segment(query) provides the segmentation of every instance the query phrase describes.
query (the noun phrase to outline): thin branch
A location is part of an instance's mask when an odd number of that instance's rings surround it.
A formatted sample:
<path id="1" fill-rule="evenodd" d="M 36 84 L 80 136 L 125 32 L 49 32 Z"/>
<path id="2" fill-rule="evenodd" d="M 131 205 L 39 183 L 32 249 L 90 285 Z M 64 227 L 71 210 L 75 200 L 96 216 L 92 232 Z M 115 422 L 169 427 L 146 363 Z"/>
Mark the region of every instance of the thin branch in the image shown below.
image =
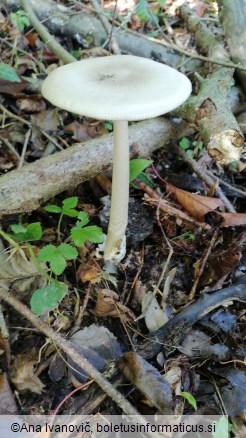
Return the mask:
<path id="1" fill-rule="evenodd" d="M 20 0 L 21 6 L 25 11 L 32 25 L 44 42 L 49 48 L 54 53 L 66 64 L 68 63 L 75 62 L 77 58 L 75 58 L 64 49 L 47 30 L 45 26 L 41 23 L 35 14 L 30 4 L 29 0 Z"/>
<path id="2" fill-rule="evenodd" d="M 103 376 L 85 357 L 78 353 L 73 343 L 69 341 L 56 332 L 33 313 L 30 309 L 11 294 L 0 287 L 0 298 L 5 301 L 25 318 L 35 327 L 46 336 L 49 338 L 60 348 L 78 365 L 84 369 L 84 370 L 118 405 L 127 415 L 139 415 L 138 411 L 129 403 L 119 391 L 115 389 L 113 385 L 107 380 Z"/>
<path id="3" fill-rule="evenodd" d="M 212 179 L 216 177 L 209 176 L 206 171 L 202 168 L 202 166 L 193 159 L 190 157 L 188 157 L 187 153 L 175 143 L 172 143 L 172 151 L 176 152 L 182 159 L 183 161 L 187 163 L 192 170 L 202 179 L 209 188 L 213 188 L 214 186 L 214 179 Z M 235 213 L 236 211 L 232 205 L 231 203 L 223 192 L 219 186 L 215 190 L 215 194 L 222 200 L 226 207 L 227 211 Z"/>
<path id="4" fill-rule="evenodd" d="M 97 0 L 91 0 L 92 5 L 95 10 L 107 33 L 109 37 L 109 46 L 111 46 L 114 53 L 114 54 L 119 55 L 121 54 L 121 51 L 117 42 L 113 35 L 113 24 L 111 25 L 108 20 L 106 16 L 104 14 L 102 9 L 99 4 Z"/>

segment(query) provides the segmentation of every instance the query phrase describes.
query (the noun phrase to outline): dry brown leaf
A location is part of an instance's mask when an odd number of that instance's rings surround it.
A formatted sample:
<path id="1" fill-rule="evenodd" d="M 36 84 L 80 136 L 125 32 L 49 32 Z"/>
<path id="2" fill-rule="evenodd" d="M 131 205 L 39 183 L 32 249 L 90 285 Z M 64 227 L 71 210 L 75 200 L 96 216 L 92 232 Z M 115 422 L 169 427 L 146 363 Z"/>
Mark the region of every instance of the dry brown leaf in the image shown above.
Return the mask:
<path id="1" fill-rule="evenodd" d="M 28 354 L 18 355 L 14 357 L 14 361 L 11 370 L 11 376 L 12 374 L 11 380 L 16 387 L 18 391 L 24 391 L 28 390 L 32 392 L 37 394 L 41 394 L 44 387 L 44 385 L 35 373 L 35 369 L 34 368 L 37 362 L 37 360 L 31 352 L 29 357 Z"/>
<path id="2" fill-rule="evenodd" d="M 20 81 L 22 82 L 13 82 L 5 80 L 1 78 L 0 79 L 0 93 L 12 96 L 15 96 L 19 94 L 25 87 L 27 83 L 26 81 L 22 80 Z"/>
<path id="3" fill-rule="evenodd" d="M 145 396 L 152 406 L 155 406 L 162 415 L 172 415 L 172 406 L 173 402 L 171 389 L 168 383 L 158 370 L 139 355 L 133 352 L 127 352 L 120 360 L 119 367 L 128 380 Z"/>
<path id="4" fill-rule="evenodd" d="M 34 126 L 39 128 L 45 131 L 55 131 L 58 129 L 59 121 L 58 112 L 56 107 L 55 109 L 44 111 L 42 111 L 37 114 L 31 115 L 31 121 Z"/>
<path id="5" fill-rule="evenodd" d="M 93 310 L 93 314 L 98 317 L 118 317 L 125 321 L 133 320 L 136 318 L 129 308 L 120 303 L 118 294 L 111 290 L 107 289 L 100 289 L 97 296 L 97 300 L 95 308 Z"/>
<path id="6" fill-rule="evenodd" d="M 204 216 L 209 212 L 215 210 L 220 207 L 224 207 L 224 202 L 217 198 L 212 198 L 204 196 L 194 194 L 184 190 L 178 188 L 168 183 L 166 185 L 166 191 L 171 194 L 173 198 L 177 200 L 182 207 L 186 209 L 191 215 L 193 217 L 200 221 L 204 222 Z"/>
<path id="7" fill-rule="evenodd" d="M 0 286 L 7 290 L 12 286 L 17 293 L 21 294 L 22 297 L 30 296 L 35 290 L 42 287 L 46 285 L 47 281 L 40 273 L 37 269 L 33 262 L 27 258 L 23 250 L 21 250 L 11 253 L 7 253 L 0 238 Z"/>
<path id="8" fill-rule="evenodd" d="M 20 98 L 16 100 L 16 104 L 18 108 L 19 108 L 21 112 L 27 112 L 29 113 L 45 111 L 46 105 L 43 99 L 42 99 L 38 96 L 34 96 L 31 98 L 26 97 L 24 98 Z"/>
<path id="9" fill-rule="evenodd" d="M 244 213 L 219 213 L 219 214 L 223 219 L 223 221 L 220 225 L 220 227 L 228 227 L 241 226 L 245 226 L 246 224 L 246 214 Z"/>
<path id="10" fill-rule="evenodd" d="M 236 241 L 230 245 L 228 249 L 219 252 L 210 256 L 207 263 L 206 268 L 201 278 L 200 285 L 203 286 L 209 285 L 219 281 L 219 280 L 223 278 L 229 274 L 234 270 L 240 259 L 242 254 L 240 249 L 241 243 L 240 241 Z M 199 270 L 200 265 L 203 260 L 198 260 L 195 264 L 196 271 Z"/>
<path id="11" fill-rule="evenodd" d="M 96 136 L 106 134 L 107 132 L 102 121 L 92 125 L 84 123 L 85 124 L 80 124 L 79 122 L 75 121 L 64 127 L 64 130 L 73 134 L 73 138 L 77 141 L 82 142 L 95 138 Z"/>
<path id="12" fill-rule="evenodd" d="M 80 264 L 80 265 L 77 271 L 77 279 L 83 282 L 89 282 L 93 284 L 93 283 L 97 282 L 98 277 L 101 272 L 101 269 L 99 265 L 93 259 L 89 259 L 86 263 Z"/>

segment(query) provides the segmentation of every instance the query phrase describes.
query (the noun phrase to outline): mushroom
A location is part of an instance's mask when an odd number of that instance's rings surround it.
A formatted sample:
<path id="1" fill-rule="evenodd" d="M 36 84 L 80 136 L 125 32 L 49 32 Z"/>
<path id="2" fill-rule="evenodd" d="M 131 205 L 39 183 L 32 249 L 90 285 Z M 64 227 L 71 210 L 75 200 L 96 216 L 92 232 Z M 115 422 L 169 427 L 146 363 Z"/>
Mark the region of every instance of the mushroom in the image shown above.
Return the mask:
<path id="1" fill-rule="evenodd" d="M 54 105 L 74 113 L 88 117 L 113 121 L 114 137 L 111 206 L 109 225 L 104 251 L 104 260 L 117 265 L 125 255 L 126 249 L 125 232 L 128 220 L 129 182 L 129 156 L 128 133 L 128 121 L 136 121 L 155 117 L 171 111 L 183 103 L 189 96 L 191 92 L 191 83 L 187 77 L 169 66 L 144 58 L 128 55 L 117 55 L 83 60 L 57 68 L 45 79 L 42 88 L 42 95 Z"/>

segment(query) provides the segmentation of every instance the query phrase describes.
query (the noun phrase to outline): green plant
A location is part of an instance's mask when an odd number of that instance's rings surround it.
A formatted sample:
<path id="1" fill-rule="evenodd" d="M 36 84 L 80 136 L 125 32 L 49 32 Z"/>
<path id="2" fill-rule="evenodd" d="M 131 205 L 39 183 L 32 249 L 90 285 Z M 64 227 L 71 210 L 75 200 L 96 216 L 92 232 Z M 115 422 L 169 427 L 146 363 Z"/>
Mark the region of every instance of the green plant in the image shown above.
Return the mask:
<path id="1" fill-rule="evenodd" d="M 58 240 L 61 241 L 61 235 L 60 231 L 61 227 L 61 223 L 64 216 L 73 217 L 77 217 L 80 211 L 76 210 L 76 209 L 78 202 L 78 197 L 71 197 L 64 199 L 62 202 L 62 207 L 60 207 L 54 204 L 50 204 L 44 207 L 44 210 L 51 213 L 60 214 L 60 215 L 57 228 Z"/>
<path id="2" fill-rule="evenodd" d="M 36 257 L 34 249 L 30 242 L 40 240 L 42 236 L 42 227 L 40 222 L 35 222 L 24 226 L 22 223 L 11 225 L 11 233 L 6 233 L 0 229 L 0 234 L 9 244 L 16 251 L 23 252 L 23 248 L 27 248 L 31 259 L 40 273 L 47 281 L 47 285 L 35 291 L 32 296 L 30 301 L 31 309 L 38 315 L 42 315 L 57 307 L 68 291 L 67 285 L 53 277 L 53 274 L 60 275 L 65 271 L 67 265 L 67 261 L 76 259 L 78 255 L 78 250 L 68 243 L 61 243 L 57 246 L 50 244 L 43 246 Z M 96 226 L 86 226 L 89 221 L 89 216 L 84 212 L 80 212 L 75 209 L 78 203 L 78 197 L 71 197 L 63 200 L 62 207 L 53 204 L 45 207 L 46 211 L 60 214 L 58 224 L 60 236 L 60 228 L 62 219 L 64 215 L 78 218 L 76 225 L 71 229 L 71 239 L 76 246 L 80 246 L 87 240 L 96 243 L 100 243 L 104 241 L 104 236 L 100 227 Z M 50 267 L 51 273 L 47 272 L 46 268 L 42 263 L 49 263 Z"/>
<path id="3" fill-rule="evenodd" d="M 188 157 L 193 158 L 194 158 L 194 154 L 195 155 L 199 158 L 202 154 L 204 148 L 204 144 L 201 140 L 197 141 L 196 140 L 192 142 L 186 137 L 183 137 L 179 142 L 179 146 L 184 150 L 185 150 Z"/>
<path id="4" fill-rule="evenodd" d="M 102 243 L 104 240 L 104 235 L 101 228 L 97 226 L 91 225 L 93 226 L 86 226 L 89 221 L 89 219 L 88 215 L 84 212 L 79 212 L 78 216 L 78 220 L 75 226 L 71 229 L 71 234 L 70 232 L 71 239 L 77 247 L 78 246 L 82 246 L 85 242 L 86 240 L 90 241 L 94 243 Z"/>
<path id="5" fill-rule="evenodd" d="M 9 65 L 4 63 L 0 63 L 0 78 L 10 82 L 21 82 L 21 80 L 18 75 Z"/>
<path id="6" fill-rule="evenodd" d="M 30 21 L 24 10 L 19 9 L 21 10 L 19 10 L 15 12 L 11 12 L 10 17 L 10 19 L 12 23 L 16 23 L 21 32 L 22 31 L 27 27 L 30 26 Z"/>
<path id="7" fill-rule="evenodd" d="M 175 240 L 182 240 L 184 239 L 191 242 L 195 240 L 195 236 L 192 232 L 187 230 L 188 231 L 185 231 L 179 235 L 171 239 L 174 241 Z"/>
<path id="8" fill-rule="evenodd" d="M 193 395 L 188 392 L 181 392 L 181 394 L 188 402 L 194 409 L 195 410 L 197 410 L 197 404 L 196 400 Z"/>
<path id="9" fill-rule="evenodd" d="M 26 227 L 21 224 L 15 224 L 10 226 L 10 227 L 12 231 L 13 232 L 12 237 L 19 242 L 26 242 L 40 240 L 42 236 L 42 228 L 40 222 L 36 222 L 30 224 Z"/>
<path id="10" fill-rule="evenodd" d="M 135 189 L 138 186 L 134 185 L 133 181 L 137 178 L 142 182 L 149 186 L 150 188 L 154 188 L 154 184 L 153 183 L 148 176 L 144 173 L 143 172 L 152 162 L 152 160 L 140 159 L 134 159 L 130 160 L 130 176 L 129 178 L 130 182 Z"/>
<path id="11" fill-rule="evenodd" d="M 46 245 L 39 251 L 38 258 L 41 262 L 49 262 L 51 270 L 54 274 L 59 275 L 63 273 L 65 269 L 67 264 L 67 260 L 73 260 L 77 258 L 78 254 L 77 250 L 69 244 L 65 243 L 61 243 L 58 247 L 51 244 Z"/>

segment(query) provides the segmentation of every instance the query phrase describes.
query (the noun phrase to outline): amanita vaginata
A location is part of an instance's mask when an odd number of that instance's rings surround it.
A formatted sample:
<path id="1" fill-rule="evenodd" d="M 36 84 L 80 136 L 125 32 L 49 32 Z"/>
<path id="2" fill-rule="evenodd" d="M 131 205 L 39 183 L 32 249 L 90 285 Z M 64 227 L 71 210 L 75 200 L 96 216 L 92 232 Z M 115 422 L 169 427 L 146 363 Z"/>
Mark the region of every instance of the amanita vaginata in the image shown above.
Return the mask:
<path id="1" fill-rule="evenodd" d="M 53 71 L 45 80 L 42 87 L 42 95 L 55 106 L 77 114 L 97 119 L 112 120 L 114 132 L 113 169 L 110 218 L 104 252 L 104 260 L 117 264 L 124 257 L 126 249 L 125 232 L 128 220 L 129 180 L 129 155 L 128 132 L 128 121 L 136 121 L 155 117 L 171 111 L 182 104 L 189 96 L 191 92 L 191 84 L 188 78 L 173 68 L 154 61 L 129 55 L 117 55 L 83 60 L 60 67 Z"/>

